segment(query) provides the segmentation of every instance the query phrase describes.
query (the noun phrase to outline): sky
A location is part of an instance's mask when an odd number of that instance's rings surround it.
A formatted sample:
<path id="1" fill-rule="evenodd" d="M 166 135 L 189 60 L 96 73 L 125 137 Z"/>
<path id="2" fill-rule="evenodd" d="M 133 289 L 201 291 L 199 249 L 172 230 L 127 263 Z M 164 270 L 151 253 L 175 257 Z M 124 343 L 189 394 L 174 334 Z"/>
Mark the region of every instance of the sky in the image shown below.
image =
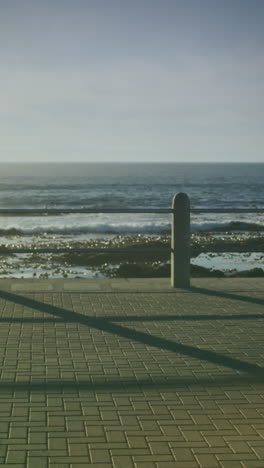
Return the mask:
<path id="1" fill-rule="evenodd" d="M 7 0 L 0 0 L 0 162 L 46 161 L 73 162 L 125 162 L 129 161 L 144 162 L 264 162 L 264 0 Z"/>

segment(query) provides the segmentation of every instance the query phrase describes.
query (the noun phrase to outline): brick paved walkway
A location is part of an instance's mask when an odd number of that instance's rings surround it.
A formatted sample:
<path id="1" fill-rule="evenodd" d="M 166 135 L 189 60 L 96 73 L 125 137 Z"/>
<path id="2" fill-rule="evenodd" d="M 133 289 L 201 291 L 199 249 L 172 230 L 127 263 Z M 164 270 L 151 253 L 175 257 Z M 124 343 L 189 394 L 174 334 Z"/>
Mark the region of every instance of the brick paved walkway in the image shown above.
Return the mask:
<path id="1" fill-rule="evenodd" d="M 264 309 L 264 279 L 223 280 L 201 279 L 194 281 L 192 291 L 170 290 L 165 280 L 99 281 L 0 281 L 0 356 L 1 370 L 0 393 L 0 466 L 37 468 L 48 467 L 108 467 L 165 468 L 264 467 L 264 358 L 263 335 Z"/>

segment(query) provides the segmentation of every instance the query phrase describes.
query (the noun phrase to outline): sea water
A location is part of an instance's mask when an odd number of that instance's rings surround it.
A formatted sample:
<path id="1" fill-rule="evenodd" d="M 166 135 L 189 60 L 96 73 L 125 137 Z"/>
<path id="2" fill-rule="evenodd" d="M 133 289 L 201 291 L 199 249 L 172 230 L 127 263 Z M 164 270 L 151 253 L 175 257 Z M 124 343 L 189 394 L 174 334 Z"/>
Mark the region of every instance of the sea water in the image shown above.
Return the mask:
<path id="1" fill-rule="evenodd" d="M 170 208 L 173 196 L 179 192 L 186 192 L 190 198 L 192 208 L 206 208 L 211 209 L 264 208 L 264 164 L 253 164 L 157 163 L 114 163 L 38 164 L 26 163 L 22 164 L 0 164 L 0 208 L 99 208 Z M 15 242 L 18 246 L 20 241 L 31 243 L 32 238 L 52 234 L 58 239 L 70 238 L 82 240 L 112 236 L 119 234 L 133 234 L 152 235 L 170 230 L 170 215 L 158 214 L 102 214 L 71 214 L 55 216 L 0 216 L 0 244 L 14 244 L 14 237 L 10 234 L 15 234 Z M 264 226 L 264 214 L 239 214 L 193 214 L 191 220 L 192 231 L 222 229 L 227 232 L 233 221 L 239 221 L 245 231 L 254 229 L 254 225 Z"/>

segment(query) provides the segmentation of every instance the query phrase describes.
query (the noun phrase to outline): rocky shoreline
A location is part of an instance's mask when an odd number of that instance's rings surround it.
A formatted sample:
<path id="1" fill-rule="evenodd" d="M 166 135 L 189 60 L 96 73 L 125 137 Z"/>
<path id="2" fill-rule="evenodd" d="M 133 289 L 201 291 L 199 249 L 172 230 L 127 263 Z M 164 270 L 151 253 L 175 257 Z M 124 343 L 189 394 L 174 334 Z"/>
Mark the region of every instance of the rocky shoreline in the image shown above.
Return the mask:
<path id="1" fill-rule="evenodd" d="M 30 241 L 20 237 L 12 236 L 7 243 L 0 246 L 1 265 L 0 270 L 0 277 L 40 277 L 68 277 L 72 278 L 89 277 L 170 277 L 169 255 L 170 243 L 170 234 L 165 232 L 157 236 L 136 235 L 116 236 L 111 238 L 91 239 L 86 240 L 70 237 L 62 239 L 52 235 L 36 236 Z M 264 238 L 259 231 L 247 233 L 239 232 L 193 233 L 191 241 L 191 255 L 192 259 L 191 274 L 194 277 L 255 276 L 264 276 Z M 209 249 L 230 253 L 239 250 L 244 250 L 248 252 L 259 252 L 258 265 L 251 269 L 239 270 L 232 268 L 226 271 L 218 266 L 216 257 L 209 253 L 202 255 L 216 263 L 209 268 L 197 263 L 199 255 L 205 250 Z M 12 248 L 12 246 L 22 248 L 70 248 L 69 252 L 60 254 L 40 253 L 24 254 L 4 254 L 5 248 Z M 120 248 L 120 253 L 104 252 L 100 253 L 88 252 L 77 253 L 71 250 L 75 248 L 83 249 L 90 248 Z M 148 248 L 166 249 L 156 252 L 147 252 Z M 132 253 L 122 252 L 122 249 L 131 249 Z M 143 248 L 142 252 L 133 252 L 133 250 Z"/>

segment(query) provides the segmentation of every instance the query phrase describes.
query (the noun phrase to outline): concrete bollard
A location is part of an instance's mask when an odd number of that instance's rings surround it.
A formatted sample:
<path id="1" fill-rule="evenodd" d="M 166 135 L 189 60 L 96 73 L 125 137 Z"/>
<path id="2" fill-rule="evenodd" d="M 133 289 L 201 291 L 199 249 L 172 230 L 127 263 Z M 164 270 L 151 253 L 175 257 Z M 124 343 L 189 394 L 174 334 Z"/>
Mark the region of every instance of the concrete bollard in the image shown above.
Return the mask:
<path id="1" fill-rule="evenodd" d="M 189 197 L 184 193 L 179 193 L 173 197 L 172 206 L 173 211 L 172 216 L 171 248 L 171 286 L 174 288 L 190 288 L 190 204 Z"/>

